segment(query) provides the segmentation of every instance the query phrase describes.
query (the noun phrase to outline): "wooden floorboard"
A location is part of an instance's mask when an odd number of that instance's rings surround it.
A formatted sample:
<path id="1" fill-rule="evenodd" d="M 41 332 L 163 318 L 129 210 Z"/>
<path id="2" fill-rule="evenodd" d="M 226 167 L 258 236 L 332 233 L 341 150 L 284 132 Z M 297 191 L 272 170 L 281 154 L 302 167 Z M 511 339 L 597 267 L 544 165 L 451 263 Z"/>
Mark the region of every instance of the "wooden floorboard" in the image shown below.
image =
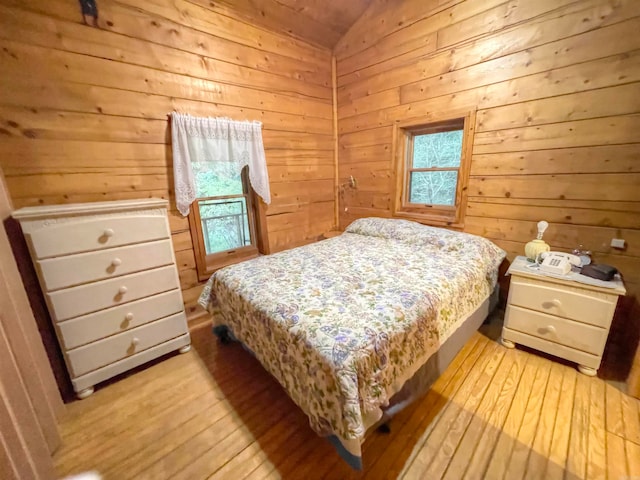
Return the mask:
<path id="1" fill-rule="evenodd" d="M 570 478 L 586 478 L 586 473 L 589 429 L 588 427 L 590 408 L 590 391 L 591 379 L 583 375 L 577 375 L 576 390 L 574 401 L 573 413 L 571 421 L 569 447 L 566 468 Z"/>
<path id="2" fill-rule="evenodd" d="M 524 477 L 527 480 L 543 480 L 550 450 L 553 431 L 557 419 L 558 405 L 561 390 L 563 375 L 563 366 L 554 362 L 551 366 L 547 388 L 544 397 L 540 419 L 536 429 L 532 447 L 526 465 Z M 602 382 L 595 382 L 599 384 Z M 602 430 L 604 433 L 604 426 Z"/>
<path id="3" fill-rule="evenodd" d="M 506 478 L 524 478 L 526 473 L 526 469 L 531 452 L 534 440 L 537 432 L 543 405 L 549 385 L 549 379 L 551 368 L 550 363 L 541 361 L 527 405 L 514 447 L 510 457 L 506 472 Z"/>
<path id="4" fill-rule="evenodd" d="M 565 467 L 567 460 L 571 430 L 571 420 L 573 416 L 573 412 L 576 387 L 577 374 L 574 369 L 568 368 L 563 371 L 563 375 L 562 387 L 558 407 L 557 416 L 553 431 L 550 452 L 546 463 L 545 474 L 544 478 L 553 479 L 561 479 L 565 477 L 566 470 Z"/>
<path id="5" fill-rule="evenodd" d="M 640 476 L 640 402 L 599 379 L 579 375 L 573 366 L 554 361 L 530 351 L 505 349 L 483 331 L 476 333 L 426 395 L 390 420 L 391 433 L 372 432 L 363 445 L 364 471 L 356 472 L 347 467 L 330 445 L 311 430 L 304 415 L 256 360 L 238 345 L 220 345 L 207 327 L 192 331 L 194 348 L 187 354 L 173 356 L 97 389 L 90 398 L 70 404 L 61 428 L 64 443 L 54 457 L 59 476 L 95 469 L 106 479 L 355 479 L 430 478 L 465 479 L 562 478 L 616 479 L 626 476 Z"/>
<path id="6" fill-rule="evenodd" d="M 505 478 L 506 472 L 512 453 L 517 441 L 517 436 L 521 426 L 526 408 L 531 396 L 539 393 L 534 391 L 534 384 L 540 365 L 539 358 L 535 357 L 530 359 L 524 368 L 520 382 L 505 421 L 499 435 L 483 478 Z"/>
<path id="7" fill-rule="evenodd" d="M 596 480 L 606 480 L 606 452 L 605 448 L 606 444 L 605 407 L 605 390 L 603 382 L 590 382 L 590 403 L 589 426 L 589 433 L 587 459 L 587 477 Z"/>
<path id="8" fill-rule="evenodd" d="M 498 369 L 492 380 L 488 382 L 487 389 L 482 400 L 464 433 L 457 448 L 456 454 L 452 456 L 446 472 L 444 478 L 450 480 L 457 480 L 463 478 L 469 464 L 469 460 L 479 442 L 484 441 L 483 437 L 483 433 L 493 411 L 500 394 L 510 374 L 511 370 L 510 366 L 512 361 L 520 353 L 516 350 L 503 349 L 504 353 L 502 367 Z"/>
<path id="9" fill-rule="evenodd" d="M 504 353 L 504 349 L 491 341 L 491 345 L 483 350 L 483 354 L 469 374 L 465 377 L 464 382 L 442 411 L 437 420 L 432 423 L 433 427 L 422 443 L 416 450 L 417 454 L 410 466 L 405 472 L 405 479 L 438 478 L 442 476 L 464 430 L 468 424 L 465 411 L 472 415 L 475 410 L 477 394 L 474 398 L 473 391 L 476 383 L 480 383 L 483 374 L 487 373 L 490 379 L 485 379 L 486 384 L 491 379 Z"/>

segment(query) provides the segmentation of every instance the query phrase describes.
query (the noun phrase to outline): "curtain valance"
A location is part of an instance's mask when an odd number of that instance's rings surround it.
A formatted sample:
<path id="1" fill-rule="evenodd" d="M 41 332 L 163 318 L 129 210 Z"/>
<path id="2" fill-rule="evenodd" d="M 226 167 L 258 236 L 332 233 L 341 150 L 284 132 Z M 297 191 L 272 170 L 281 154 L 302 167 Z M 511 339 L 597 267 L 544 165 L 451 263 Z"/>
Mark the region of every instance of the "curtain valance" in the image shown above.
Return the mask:
<path id="1" fill-rule="evenodd" d="M 252 188 L 266 203 L 270 203 L 270 192 L 267 168 L 262 136 L 262 123 L 255 121 L 235 121 L 227 118 L 197 117 L 173 112 L 172 116 L 172 144 L 175 191 L 177 208 L 183 216 L 188 215 L 191 203 L 198 197 L 194 164 L 199 170 L 208 169 L 219 175 L 237 176 L 248 165 L 249 180 Z"/>

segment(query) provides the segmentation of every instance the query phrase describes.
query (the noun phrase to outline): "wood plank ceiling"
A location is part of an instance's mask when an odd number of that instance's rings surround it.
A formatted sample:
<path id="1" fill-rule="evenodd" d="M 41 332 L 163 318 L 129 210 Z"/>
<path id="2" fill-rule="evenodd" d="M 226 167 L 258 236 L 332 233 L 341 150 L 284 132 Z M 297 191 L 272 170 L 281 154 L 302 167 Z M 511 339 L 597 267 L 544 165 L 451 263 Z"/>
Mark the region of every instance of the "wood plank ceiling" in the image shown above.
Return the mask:
<path id="1" fill-rule="evenodd" d="M 212 7 L 231 10 L 248 21 L 268 29 L 286 33 L 309 42 L 332 49 L 340 39 L 363 13 L 373 0 L 221 0 L 196 0 L 196 3 L 202 3 Z"/>

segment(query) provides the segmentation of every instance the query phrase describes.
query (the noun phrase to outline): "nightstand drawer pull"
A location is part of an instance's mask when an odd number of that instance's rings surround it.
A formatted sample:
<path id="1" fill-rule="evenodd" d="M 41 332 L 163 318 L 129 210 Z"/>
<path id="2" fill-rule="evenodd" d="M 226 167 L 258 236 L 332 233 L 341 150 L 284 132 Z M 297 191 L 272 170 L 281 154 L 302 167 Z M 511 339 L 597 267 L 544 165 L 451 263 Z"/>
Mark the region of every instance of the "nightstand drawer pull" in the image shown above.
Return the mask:
<path id="1" fill-rule="evenodd" d="M 128 322 L 133 320 L 134 316 L 134 314 L 130 312 L 125 315 L 125 320 Z"/>
<path id="2" fill-rule="evenodd" d="M 103 235 L 108 238 L 113 236 L 115 232 L 114 231 L 113 229 L 109 228 L 108 228 L 104 230 Z"/>
<path id="3" fill-rule="evenodd" d="M 119 258 L 115 258 L 111 261 L 111 265 L 114 267 L 117 267 L 121 265 L 122 264 L 122 260 Z"/>
<path id="4" fill-rule="evenodd" d="M 126 286 L 121 286 L 120 288 L 119 286 L 118 293 L 121 295 L 123 295 L 127 293 L 128 289 Z"/>
<path id="5" fill-rule="evenodd" d="M 140 342 L 139 338 L 135 337 L 134 337 L 131 342 L 132 346 L 136 346 L 140 344 Z"/>

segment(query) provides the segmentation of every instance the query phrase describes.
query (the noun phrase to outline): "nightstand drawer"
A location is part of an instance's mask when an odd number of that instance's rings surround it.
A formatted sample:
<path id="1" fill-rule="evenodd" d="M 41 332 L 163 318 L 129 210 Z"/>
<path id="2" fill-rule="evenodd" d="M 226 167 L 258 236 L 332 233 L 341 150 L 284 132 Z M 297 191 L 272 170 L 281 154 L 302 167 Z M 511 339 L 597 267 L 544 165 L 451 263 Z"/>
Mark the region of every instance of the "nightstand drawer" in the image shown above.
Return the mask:
<path id="1" fill-rule="evenodd" d="M 121 247 L 95 252 L 78 254 L 42 260 L 37 263 L 48 291 L 57 290 L 63 288 L 120 276 L 149 269 L 173 264 L 172 246 L 171 240 L 163 240 Z"/>
<path id="2" fill-rule="evenodd" d="M 61 290 L 47 294 L 54 320 L 60 321 L 129 302 L 159 293 L 179 288 L 179 284 L 174 265 L 164 267 L 80 286 Z"/>
<path id="3" fill-rule="evenodd" d="M 515 305 L 547 314 L 554 315 L 605 328 L 609 328 L 617 301 L 616 294 L 609 295 L 585 290 L 576 287 L 560 286 L 541 281 L 526 278 L 514 277 L 511 283 L 509 295 L 509 305 Z"/>
<path id="4" fill-rule="evenodd" d="M 514 306 L 508 305 L 505 315 L 505 327 L 509 329 L 514 330 L 595 355 L 601 355 L 608 335 L 608 330 L 593 326 Z"/>
<path id="5" fill-rule="evenodd" d="M 94 219 L 78 217 L 78 221 L 69 221 L 49 224 L 44 228 L 40 228 L 27 235 L 33 250 L 37 258 L 46 258 L 102 249 L 166 238 L 171 238 L 165 215 L 142 215 L 130 216 L 124 215 L 122 216 L 102 216 Z"/>
<path id="6" fill-rule="evenodd" d="M 594 373 L 599 368 L 601 361 L 601 357 L 578 350 L 541 338 L 533 336 L 514 330 L 503 328 L 503 338 L 515 343 L 524 345 L 579 364 L 579 365 L 588 367 L 594 369 Z"/>
<path id="7" fill-rule="evenodd" d="M 183 311 L 183 305 L 181 292 L 177 289 L 171 291 L 148 297 L 130 303 L 58 323 L 60 338 L 65 349 L 68 350 L 135 328 L 153 321 Z"/>
<path id="8" fill-rule="evenodd" d="M 129 356 L 133 355 L 166 341 L 184 334 L 186 330 L 186 318 L 183 312 L 128 331 L 67 352 L 67 358 L 72 377 L 76 377 Z"/>

